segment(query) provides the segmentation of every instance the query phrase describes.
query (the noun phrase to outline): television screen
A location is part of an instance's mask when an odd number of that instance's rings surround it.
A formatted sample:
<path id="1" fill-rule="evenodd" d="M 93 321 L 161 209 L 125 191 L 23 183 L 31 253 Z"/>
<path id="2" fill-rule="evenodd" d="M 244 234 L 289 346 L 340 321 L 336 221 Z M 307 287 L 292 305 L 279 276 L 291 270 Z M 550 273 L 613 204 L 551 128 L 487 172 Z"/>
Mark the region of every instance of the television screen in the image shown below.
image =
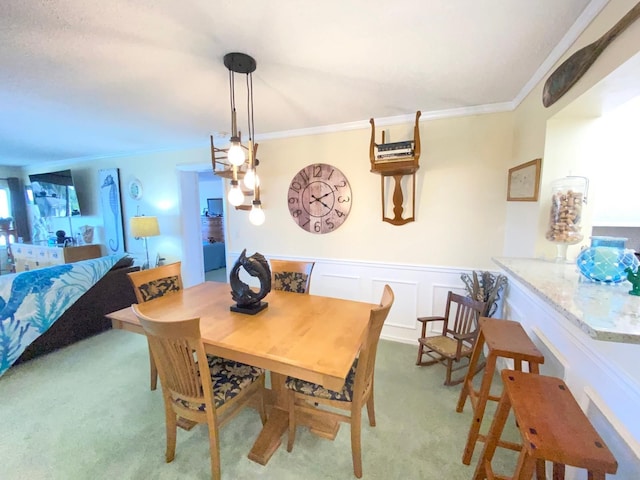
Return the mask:
<path id="1" fill-rule="evenodd" d="M 29 175 L 34 202 L 37 206 L 42 217 L 60 217 L 79 216 L 81 213 L 70 169 L 61 171 L 39 174 L 33 174 Z"/>
<path id="2" fill-rule="evenodd" d="M 209 216 L 223 216 L 223 202 L 222 198 L 208 198 L 207 201 L 207 208 Z"/>

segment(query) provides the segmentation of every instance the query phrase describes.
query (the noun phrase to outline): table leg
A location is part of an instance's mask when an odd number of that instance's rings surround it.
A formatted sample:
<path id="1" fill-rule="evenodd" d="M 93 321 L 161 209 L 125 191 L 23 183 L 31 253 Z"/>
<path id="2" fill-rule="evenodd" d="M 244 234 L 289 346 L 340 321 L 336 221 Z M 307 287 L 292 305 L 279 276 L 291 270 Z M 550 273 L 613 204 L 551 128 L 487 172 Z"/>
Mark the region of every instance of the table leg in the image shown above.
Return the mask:
<path id="1" fill-rule="evenodd" d="M 270 372 L 273 403 L 267 422 L 263 427 L 250 452 L 248 458 L 253 461 L 262 465 L 266 465 L 273 454 L 281 444 L 281 437 L 288 429 L 288 404 L 287 399 L 288 391 L 285 385 L 286 376 L 274 372 Z M 331 440 L 335 439 L 337 433 L 339 428 L 339 424 L 336 420 L 329 422 L 320 420 L 313 418 L 307 419 L 305 417 L 300 419 L 300 424 L 307 425 L 312 433 Z"/>
<path id="2" fill-rule="evenodd" d="M 271 380 L 271 387 L 274 397 L 274 404 L 270 412 L 267 422 L 263 427 L 250 452 L 248 458 L 253 461 L 265 466 L 273 454 L 281 444 L 281 438 L 288 428 L 288 411 L 286 397 L 285 376 L 274 372 L 270 372 Z"/>

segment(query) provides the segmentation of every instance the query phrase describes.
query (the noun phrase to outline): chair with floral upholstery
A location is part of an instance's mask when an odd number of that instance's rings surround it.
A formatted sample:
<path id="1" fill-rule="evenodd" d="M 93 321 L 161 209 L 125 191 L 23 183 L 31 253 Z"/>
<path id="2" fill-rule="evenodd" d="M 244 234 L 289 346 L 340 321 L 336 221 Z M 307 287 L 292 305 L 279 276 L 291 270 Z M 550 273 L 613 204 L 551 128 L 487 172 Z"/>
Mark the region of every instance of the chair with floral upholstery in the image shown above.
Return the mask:
<path id="1" fill-rule="evenodd" d="M 345 422 L 351 424 L 351 444 L 354 473 L 357 478 L 362 478 L 361 440 L 362 408 L 366 404 L 370 426 L 375 426 L 374 394 L 374 376 L 376 353 L 381 330 L 394 301 L 394 293 L 389 286 L 385 285 L 380 305 L 371 310 L 368 329 L 358 356 L 355 360 L 346 378 L 345 384 L 341 391 L 333 391 L 316 384 L 291 377 L 287 377 L 285 384 L 289 391 L 289 425 L 287 450 L 291 452 L 295 438 L 297 424 L 305 425 L 312 421 L 322 419 L 328 424 L 340 422 Z M 324 408 L 325 406 L 350 411 L 350 415 L 341 414 L 337 411 Z"/>
<path id="2" fill-rule="evenodd" d="M 263 426 L 266 422 L 264 399 L 265 389 L 264 385 L 265 377 L 263 369 L 218 357 L 207 357 L 201 337 L 199 318 L 171 321 L 157 321 L 145 315 L 140 310 L 144 307 L 134 304 L 132 308 L 147 336 L 151 350 L 158 368 L 164 401 L 166 426 L 166 463 L 172 462 L 175 455 L 178 422 L 184 419 L 196 423 L 206 423 L 208 427 L 212 479 L 221 479 L 219 444 L 219 428 L 243 408 L 250 405 L 257 407 Z"/>
<path id="3" fill-rule="evenodd" d="M 164 295 L 175 293 L 183 289 L 181 274 L 181 262 L 176 262 L 171 264 L 129 273 L 128 275 L 134 289 L 136 297 L 138 303 L 142 303 Z M 154 360 L 149 346 L 150 378 L 150 382 L 151 390 L 156 390 L 158 374 Z"/>
<path id="4" fill-rule="evenodd" d="M 170 264 L 130 273 L 129 277 L 133 285 L 138 303 L 142 303 L 167 294 L 174 293 L 183 289 L 183 285 L 181 275 L 181 262 L 176 262 Z"/>
<path id="5" fill-rule="evenodd" d="M 311 275 L 315 262 L 309 262 L 285 260 L 279 260 L 271 259 L 270 264 L 272 275 L 272 286 L 274 290 L 279 290 L 300 293 L 309 293 Z"/>

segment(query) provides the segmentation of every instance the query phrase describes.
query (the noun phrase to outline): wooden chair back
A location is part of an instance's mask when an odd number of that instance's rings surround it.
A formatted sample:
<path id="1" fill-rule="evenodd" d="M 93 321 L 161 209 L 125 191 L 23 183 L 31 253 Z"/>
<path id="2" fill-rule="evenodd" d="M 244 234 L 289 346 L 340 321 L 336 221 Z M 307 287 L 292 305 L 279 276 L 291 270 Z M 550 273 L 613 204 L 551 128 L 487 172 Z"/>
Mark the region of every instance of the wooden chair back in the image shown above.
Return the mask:
<path id="1" fill-rule="evenodd" d="M 168 391 L 169 395 L 189 400 L 194 403 L 204 403 L 207 408 L 213 408 L 212 389 L 206 354 L 200 335 L 200 318 L 195 318 L 169 322 L 163 321 L 156 321 L 146 316 L 140 312 L 138 305 L 134 304 L 132 308 L 147 336 L 158 371 L 163 389 Z"/>
<path id="2" fill-rule="evenodd" d="M 385 285 L 380 305 L 371 310 L 367 331 L 358 356 L 346 378 L 345 385 L 341 392 L 329 391 L 322 386 L 288 377 L 286 384 L 290 388 L 289 401 L 289 424 L 287 450 L 291 452 L 295 440 L 296 428 L 299 422 L 310 427 L 311 431 L 327 438 L 334 439 L 337 432 L 337 422 L 345 422 L 351 424 L 351 444 L 354 473 L 357 478 L 362 477 L 361 410 L 366 404 L 370 425 L 375 427 L 374 386 L 374 371 L 378 344 L 382 328 L 394 301 L 394 294 L 389 285 Z M 335 409 L 349 410 L 350 415 L 338 413 Z M 335 407 L 330 409 L 320 407 Z"/>
<path id="3" fill-rule="evenodd" d="M 181 273 L 181 262 L 177 262 L 149 269 L 128 273 L 129 278 L 133 285 L 138 303 L 142 303 L 166 294 L 178 291 L 183 289 Z"/>
<path id="4" fill-rule="evenodd" d="M 140 304 L 158 297 L 177 292 L 183 289 L 181 274 L 181 262 L 174 263 L 149 269 L 128 273 L 129 280 L 131 281 L 136 297 L 137 303 Z M 154 357 L 151 352 L 151 345 L 149 342 L 150 384 L 151 391 L 156 390 L 157 386 L 158 371 L 155 362 Z"/>
<path id="5" fill-rule="evenodd" d="M 315 262 L 310 262 L 286 260 L 279 260 L 273 259 L 269 261 L 272 274 L 272 289 L 277 290 L 291 291 L 298 293 L 309 293 L 311 275 Z"/>
<path id="6" fill-rule="evenodd" d="M 469 297 L 463 296 L 450 291 L 448 293 L 446 307 L 444 317 L 443 335 L 449 336 L 458 335 L 465 335 L 475 331 L 479 328 L 479 317 L 483 314 L 485 307 L 485 302 L 475 300 Z"/>
<path id="7" fill-rule="evenodd" d="M 474 345 L 479 332 L 479 319 L 487 307 L 485 302 L 475 300 L 449 291 L 448 293 L 445 311 L 443 316 L 418 317 L 417 320 L 422 323 L 421 334 L 418 340 L 419 345 L 416 365 L 432 365 L 436 363 L 443 363 L 446 367 L 445 385 L 454 385 L 460 383 L 463 379 L 452 380 L 452 372 L 467 366 L 459 363 L 461 359 L 471 357 Z M 427 325 L 442 322 L 442 332 L 434 335 L 427 335 Z M 424 355 L 430 357 L 427 361 L 423 360 Z M 455 369 L 454 362 L 458 365 Z"/>
<path id="8" fill-rule="evenodd" d="M 373 308 L 370 313 L 369 324 L 366 337 L 359 353 L 353 392 L 353 408 L 360 410 L 362 407 L 362 399 L 372 387 L 375 368 L 375 364 L 377 349 L 382 328 L 392 306 L 394 301 L 394 294 L 389 285 L 385 285 L 379 307 Z"/>
<path id="9" fill-rule="evenodd" d="M 233 372 L 242 364 L 233 361 L 231 366 L 221 365 L 214 372 L 209 361 L 217 362 L 216 357 L 208 357 L 201 338 L 199 318 L 171 321 L 157 321 L 142 313 L 138 304 L 133 304 L 132 309 L 146 334 L 152 354 L 158 367 L 164 401 L 167 443 L 165 456 L 167 462 L 171 462 L 175 456 L 177 429 L 178 424 L 187 430 L 199 423 L 206 423 L 208 427 L 209 445 L 211 460 L 211 473 L 214 480 L 221 480 L 219 441 L 219 428 L 238 413 L 240 409 L 253 403 L 257 406 L 263 425 L 266 421 L 266 411 L 264 407 L 264 370 L 238 373 Z M 214 378 L 216 383 L 214 393 Z"/>

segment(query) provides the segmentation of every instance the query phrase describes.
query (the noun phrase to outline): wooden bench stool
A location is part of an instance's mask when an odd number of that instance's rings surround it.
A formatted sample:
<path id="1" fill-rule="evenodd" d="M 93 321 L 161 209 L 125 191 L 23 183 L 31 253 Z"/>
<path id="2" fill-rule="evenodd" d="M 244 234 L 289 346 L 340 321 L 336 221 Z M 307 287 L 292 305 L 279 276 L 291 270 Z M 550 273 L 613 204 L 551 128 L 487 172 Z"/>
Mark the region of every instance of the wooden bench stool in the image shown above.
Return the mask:
<path id="1" fill-rule="evenodd" d="M 617 462 L 576 401 L 564 381 L 558 378 L 511 370 L 503 370 L 501 374 L 504 387 L 500 401 L 474 475 L 474 480 L 482 480 L 486 478 L 508 478 L 512 480 L 531 480 L 535 468 L 538 479 L 545 479 L 545 461 L 553 462 L 553 480 L 563 480 L 566 465 L 587 469 L 589 480 L 604 480 L 606 473 L 614 474 L 617 470 Z M 513 477 L 496 476 L 492 471 L 491 462 L 509 413 L 512 408 L 523 442 L 515 472 Z"/>
<path id="2" fill-rule="evenodd" d="M 514 321 L 481 317 L 480 322 L 481 326 L 456 408 L 456 412 L 462 412 L 468 396 L 473 409 L 473 416 L 462 460 L 464 464 L 469 466 L 477 441 L 486 441 L 486 435 L 479 434 L 486 406 L 488 400 L 499 401 L 500 397 L 491 395 L 491 386 L 498 357 L 509 358 L 513 360 L 515 370 L 522 371 L 522 363 L 527 361 L 529 372 L 539 373 L 539 364 L 544 363 L 544 357 L 536 347 L 526 333 L 520 323 Z M 484 344 L 488 347 L 485 369 L 480 388 L 477 392 L 473 387 L 473 379 Z M 510 442 L 501 441 L 500 446 L 514 450 L 520 450 L 520 446 Z"/>

